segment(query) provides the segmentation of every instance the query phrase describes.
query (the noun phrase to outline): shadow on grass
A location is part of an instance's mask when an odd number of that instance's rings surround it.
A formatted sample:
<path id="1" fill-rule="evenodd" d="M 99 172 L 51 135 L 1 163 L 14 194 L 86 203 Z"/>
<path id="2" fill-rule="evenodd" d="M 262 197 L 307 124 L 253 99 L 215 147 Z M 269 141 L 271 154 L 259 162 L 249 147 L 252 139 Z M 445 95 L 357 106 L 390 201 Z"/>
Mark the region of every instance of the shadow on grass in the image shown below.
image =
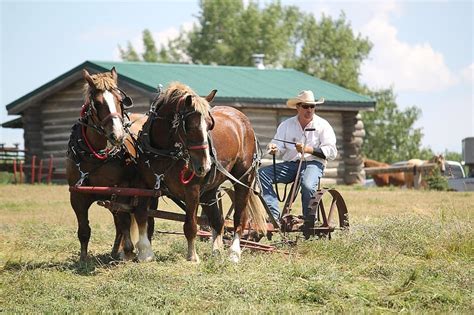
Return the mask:
<path id="1" fill-rule="evenodd" d="M 125 262 L 113 258 L 110 254 L 105 254 L 93 255 L 89 255 L 86 261 L 83 262 L 79 260 L 78 256 L 75 255 L 63 261 L 49 262 L 16 261 L 9 260 L 5 264 L 0 273 L 7 272 L 18 272 L 34 270 L 47 270 L 70 271 L 76 274 L 86 276 L 94 276 L 98 271 L 103 270 L 111 269 Z"/>

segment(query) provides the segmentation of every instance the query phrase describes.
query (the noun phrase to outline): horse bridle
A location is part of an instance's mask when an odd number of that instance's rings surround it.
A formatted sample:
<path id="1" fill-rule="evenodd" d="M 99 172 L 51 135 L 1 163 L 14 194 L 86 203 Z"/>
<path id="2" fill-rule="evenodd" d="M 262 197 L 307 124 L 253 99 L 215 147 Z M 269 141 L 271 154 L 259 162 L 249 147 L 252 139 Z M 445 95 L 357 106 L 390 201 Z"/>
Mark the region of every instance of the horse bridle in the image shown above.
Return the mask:
<path id="1" fill-rule="evenodd" d="M 155 112 L 155 118 L 170 121 L 171 125 L 171 130 L 175 130 L 175 134 L 179 137 L 179 142 L 174 143 L 176 148 L 182 152 L 176 156 L 181 156 L 184 161 L 189 162 L 189 151 L 196 150 L 205 150 L 209 149 L 209 143 L 207 139 L 209 136 L 201 142 L 192 143 L 183 138 L 179 132 L 181 126 L 185 136 L 187 134 L 186 123 L 186 119 L 190 116 L 194 114 L 198 113 L 195 109 L 188 111 L 184 110 L 180 110 L 181 106 L 184 102 L 187 96 L 188 95 L 183 95 L 179 100 L 176 105 L 176 110 L 172 119 L 163 116 L 159 116 L 159 112 L 163 107 L 158 107 Z M 213 116 L 209 113 L 211 120 L 211 124 L 208 128 L 208 131 L 213 130 L 215 123 Z"/>
<path id="2" fill-rule="evenodd" d="M 118 112 L 110 113 L 105 117 L 101 121 L 97 114 L 97 109 L 94 101 L 92 95 L 89 95 L 88 101 L 84 104 L 81 111 L 81 115 L 82 123 L 88 127 L 90 127 L 97 131 L 100 134 L 108 137 L 106 133 L 104 128 L 107 123 L 112 119 L 116 117 L 120 119 L 123 126 L 124 124 L 124 120 L 122 116 L 126 116 L 127 115 L 126 110 L 130 109 L 133 105 L 133 101 L 124 91 L 117 87 L 117 88 L 112 89 L 119 92 L 119 94 L 123 96 L 119 101 L 122 111 L 122 115 Z M 88 117 L 94 118 L 95 115 L 99 121 L 97 124 L 87 124 L 86 121 Z"/>

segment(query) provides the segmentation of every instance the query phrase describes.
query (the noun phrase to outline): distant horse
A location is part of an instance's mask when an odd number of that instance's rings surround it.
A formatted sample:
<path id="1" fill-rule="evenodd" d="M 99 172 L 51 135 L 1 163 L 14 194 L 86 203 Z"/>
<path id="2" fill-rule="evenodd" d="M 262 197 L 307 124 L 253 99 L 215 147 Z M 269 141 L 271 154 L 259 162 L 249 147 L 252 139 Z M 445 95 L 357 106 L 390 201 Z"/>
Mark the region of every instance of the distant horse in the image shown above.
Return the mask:
<path id="1" fill-rule="evenodd" d="M 387 186 L 391 185 L 400 187 L 405 185 L 405 174 L 402 172 L 396 172 L 392 173 L 374 174 L 371 175 L 374 180 L 375 184 L 380 187 Z M 373 160 L 369 159 L 364 159 L 364 167 L 389 167 L 390 165 L 386 163 Z"/>
<path id="2" fill-rule="evenodd" d="M 136 166 L 133 161 L 136 154 L 133 140 L 124 128 L 124 110 L 132 105 L 131 99 L 117 87 L 117 72 L 113 67 L 110 72 L 91 75 L 84 68 L 83 75 L 86 82 L 84 89 L 85 102 L 82 107 L 80 120 L 73 126 L 68 146 L 66 165 L 67 180 L 69 185 L 110 186 L 128 187 L 136 174 Z M 88 219 L 88 210 L 93 202 L 111 198 L 103 196 L 70 192 L 70 201 L 76 215 L 78 223 L 78 235 L 81 245 L 80 260 L 84 261 L 87 257 L 87 252 L 91 231 Z M 115 214 L 116 236 L 112 253 L 117 256 L 120 245 L 128 255 L 124 258 L 130 259 L 133 246 L 130 236 L 130 214 L 121 212 Z M 129 198 L 118 197 L 117 201 L 127 205 Z M 154 225 L 151 220 L 149 225 Z M 133 128 L 139 128 L 138 124 Z"/>
<path id="3" fill-rule="evenodd" d="M 407 165 L 414 166 L 420 166 L 429 163 L 434 163 L 436 164 L 438 169 L 443 173 L 444 173 L 446 169 L 445 166 L 445 160 L 444 156 L 442 154 L 438 155 L 434 155 L 430 160 L 410 159 L 408 162 L 407 160 Z M 406 184 L 408 188 L 413 188 L 414 184 L 414 176 L 413 172 L 408 172 L 405 174 Z M 425 180 L 424 180 L 422 175 L 421 183 L 421 187 L 426 188 L 427 184 Z M 433 172 L 431 171 L 428 173 L 430 174 Z"/>
<path id="4" fill-rule="evenodd" d="M 261 230 L 265 230 L 265 211 L 258 198 L 251 190 L 257 171 L 258 158 L 255 134 L 247 117 L 239 111 L 230 107 L 215 107 L 211 110 L 209 104 L 213 99 L 217 91 L 213 90 L 206 98 L 201 98 L 186 85 L 175 82 L 170 85 L 157 101 L 155 111 L 151 113 L 138 140 L 145 153 L 139 155 L 139 166 L 140 172 L 148 188 L 159 187 L 167 195 L 185 202 L 186 208 L 186 216 L 184 226 L 184 232 L 188 243 L 187 260 L 199 263 L 199 257 L 196 252 L 195 241 L 197 230 L 197 211 L 200 203 L 209 220 L 212 231 L 212 249 L 214 253 L 222 249 L 223 239 L 224 219 L 217 205 L 217 192 L 220 185 L 228 178 L 235 183 L 234 235 L 230 249 L 230 259 L 237 263 L 241 257 L 240 240 L 249 215 L 253 217 L 254 222 Z M 142 203 L 137 208 L 135 214 L 139 229 L 141 246 L 146 243 L 146 204 Z"/>

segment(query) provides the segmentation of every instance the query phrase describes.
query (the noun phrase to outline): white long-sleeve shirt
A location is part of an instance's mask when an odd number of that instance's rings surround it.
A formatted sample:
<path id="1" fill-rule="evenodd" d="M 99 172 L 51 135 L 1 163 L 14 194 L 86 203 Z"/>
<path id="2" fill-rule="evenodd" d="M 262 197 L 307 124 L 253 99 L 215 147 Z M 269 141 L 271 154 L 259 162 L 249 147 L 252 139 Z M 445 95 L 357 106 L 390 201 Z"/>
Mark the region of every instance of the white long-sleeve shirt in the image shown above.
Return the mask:
<path id="1" fill-rule="evenodd" d="M 316 148 L 320 148 L 328 160 L 333 160 L 337 157 L 336 137 L 333 129 L 329 123 L 324 119 L 314 114 L 312 121 L 304 128 L 315 128 L 315 131 L 310 131 L 306 132 L 307 139 L 306 142 L 306 146 L 310 146 Z M 284 121 L 280 124 L 274 137 L 276 139 L 285 140 L 287 141 L 305 143 L 304 132 L 298 120 L 297 115 Z M 301 159 L 301 153 L 297 152 L 294 144 L 283 143 L 283 142 L 272 140 L 271 142 L 275 144 L 278 148 L 278 152 L 283 155 L 280 157 L 285 161 L 295 161 Z M 316 160 L 326 165 L 326 160 L 320 158 L 308 153 L 305 154 L 305 159 L 309 161 Z"/>

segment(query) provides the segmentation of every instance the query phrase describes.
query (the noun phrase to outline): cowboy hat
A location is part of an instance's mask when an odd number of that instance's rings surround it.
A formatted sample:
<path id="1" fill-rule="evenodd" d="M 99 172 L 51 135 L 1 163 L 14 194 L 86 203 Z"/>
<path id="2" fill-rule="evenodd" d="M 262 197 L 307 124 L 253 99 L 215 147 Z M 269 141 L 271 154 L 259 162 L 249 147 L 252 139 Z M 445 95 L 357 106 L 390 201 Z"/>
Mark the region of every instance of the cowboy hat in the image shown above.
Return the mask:
<path id="1" fill-rule="evenodd" d="M 324 103 L 324 98 L 320 98 L 319 100 L 315 101 L 314 95 L 312 91 L 308 90 L 304 90 L 300 92 L 296 98 L 292 98 L 288 99 L 287 104 L 288 107 L 292 108 L 296 108 L 296 104 L 300 103 L 312 105 L 316 105 Z"/>

